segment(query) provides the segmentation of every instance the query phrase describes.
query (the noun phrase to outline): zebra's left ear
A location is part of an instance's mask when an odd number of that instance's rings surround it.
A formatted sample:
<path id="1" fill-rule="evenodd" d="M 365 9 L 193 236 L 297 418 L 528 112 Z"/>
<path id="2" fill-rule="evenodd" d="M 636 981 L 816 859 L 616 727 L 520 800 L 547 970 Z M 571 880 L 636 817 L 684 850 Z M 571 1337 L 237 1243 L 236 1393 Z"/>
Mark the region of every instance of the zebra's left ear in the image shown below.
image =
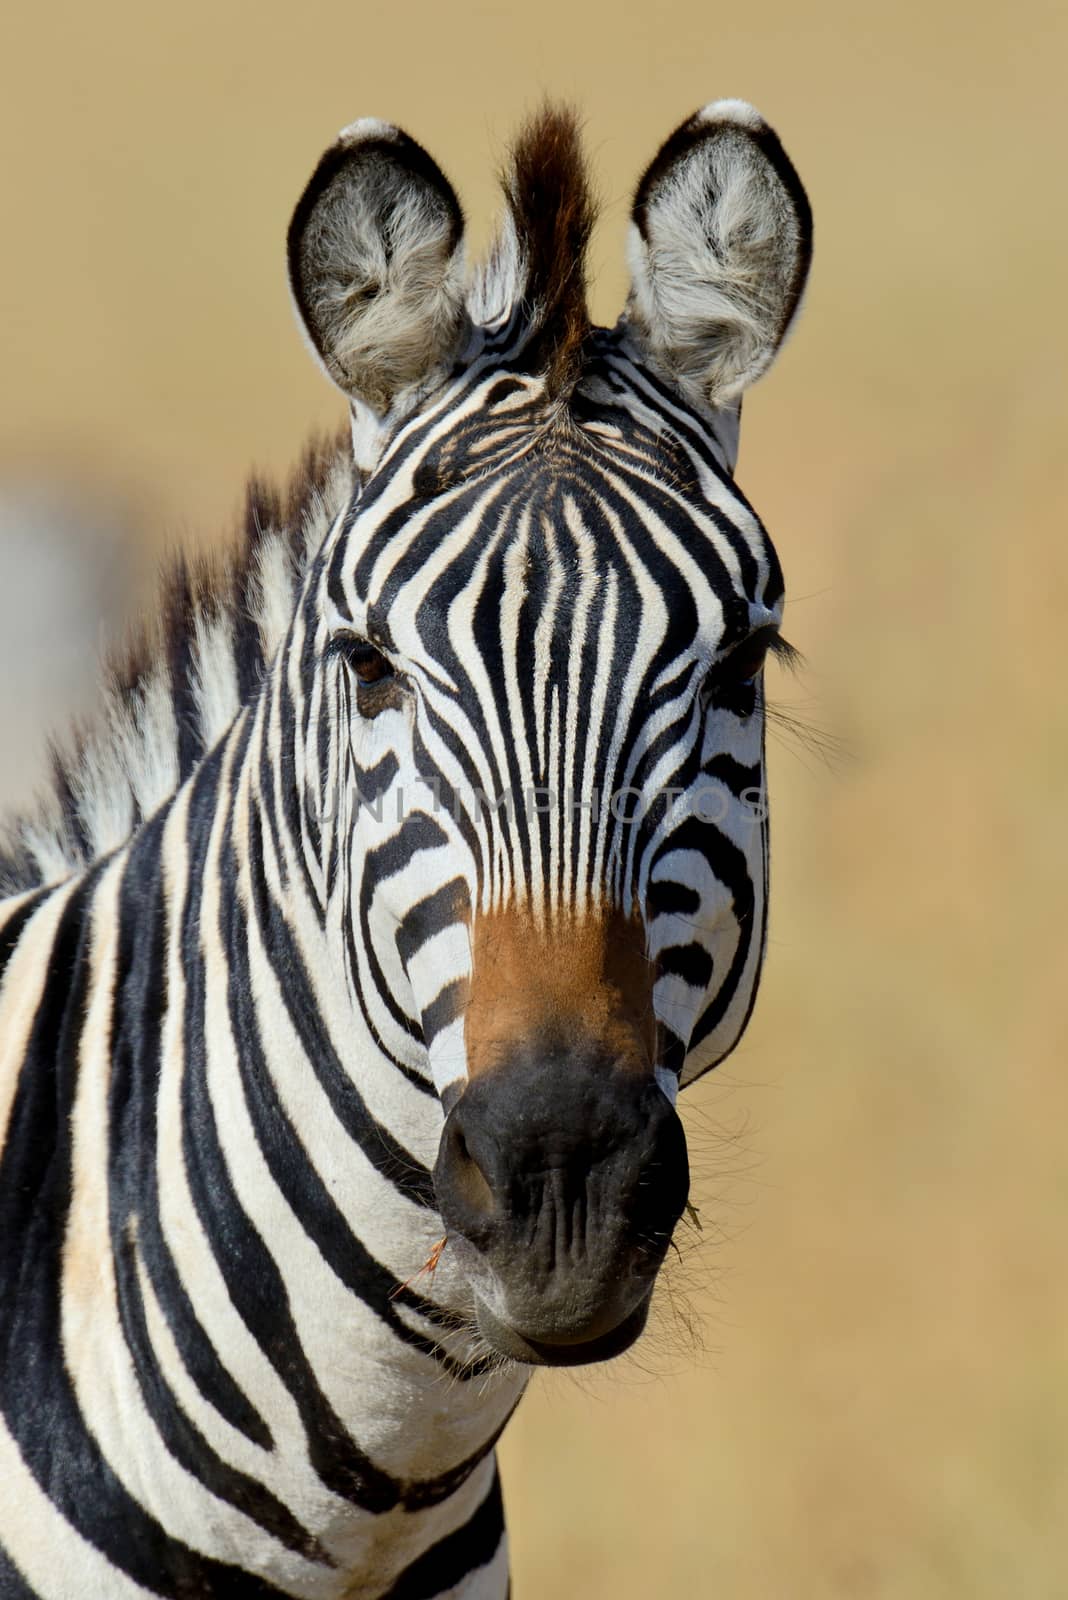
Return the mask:
<path id="1" fill-rule="evenodd" d="M 805 192 L 776 135 L 751 106 L 739 100 L 712 102 L 679 127 L 666 141 L 637 186 L 628 247 L 633 282 L 625 318 L 657 367 L 689 397 L 714 407 L 728 406 L 771 365 L 799 305 L 812 255 L 812 215 Z"/>
<path id="2" fill-rule="evenodd" d="M 295 210 L 288 232 L 288 268 L 297 312 L 314 349 L 336 385 L 381 416 L 404 391 L 425 385 L 448 367 L 464 343 L 468 326 L 464 299 L 463 214 L 452 187 L 429 155 L 411 138 L 391 124 L 367 118 L 346 128 L 322 157 Z"/>

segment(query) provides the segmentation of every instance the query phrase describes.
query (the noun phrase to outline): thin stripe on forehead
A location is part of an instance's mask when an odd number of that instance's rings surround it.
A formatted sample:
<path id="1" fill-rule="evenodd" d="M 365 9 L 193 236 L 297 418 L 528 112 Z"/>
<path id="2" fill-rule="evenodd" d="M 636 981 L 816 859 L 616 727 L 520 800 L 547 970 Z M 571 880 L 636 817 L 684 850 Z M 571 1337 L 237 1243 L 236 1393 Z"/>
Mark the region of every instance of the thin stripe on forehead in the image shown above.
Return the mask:
<path id="1" fill-rule="evenodd" d="M 440 619 L 467 583 L 485 576 L 483 557 L 504 531 L 514 538 L 525 524 L 520 512 L 530 513 L 531 548 L 547 566 L 556 558 L 570 589 L 589 572 L 605 576 L 611 568 L 628 575 L 646 629 L 654 612 L 669 608 L 673 620 L 680 619 L 680 606 L 715 637 L 723 627 L 722 607 L 743 600 L 758 581 L 757 563 L 749 544 L 715 507 L 695 507 L 666 486 L 630 471 L 627 464 L 569 452 L 566 461 L 542 460 L 531 452 L 461 491 L 453 491 L 429 506 L 408 492 L 388 507 L 384 523 L 350 553 L 339 549 L 334 562 L 353 563 L 353 576 L 345 585 L 354 617 L 368 608 L 398 641 L 416 624 L 422 643 L 432 658 Z M 512 563 L 505 571 L 522 576 L 525 569 Z"/>
<path id="2" fill-rule="evenodd" d="M 497 371 L 468 386 L 458 384 L 431 414 L 401 432 L 365 490 L 352 541 L 341 559 L 351 567 L 347 586 L 355 604 L 371 596 L 389 609 L 402 597 L 407 581 L 421 571 L 429 584 L 431 566 L 453 559 L 493 513 L 498 496 L 548 494 L 568 482 L 583 482 L 594 496 L 614 488 L 625 534 L 635 534 L 634 521 L 651 521 L 664 555 L 674 555 L 678 546 L 704 545 L 697 564 L 704 570 L 724 566 L 727 583 L 756 598 L 768 556 L 763 527 L 703 439 L 699 442 L 684 425 L 664 433 L 662 416 L 644 419 L 616 403 L 607 408 L 614 420 L 610 431 L 598 426 L 597 407 L 588 402 L 581 417 L 552 432 L 536 395 Z M 491 404 L 493 394 L 508 386 L 504 405 Z M 712 588 L 724 587 L 712 571 Z"/>

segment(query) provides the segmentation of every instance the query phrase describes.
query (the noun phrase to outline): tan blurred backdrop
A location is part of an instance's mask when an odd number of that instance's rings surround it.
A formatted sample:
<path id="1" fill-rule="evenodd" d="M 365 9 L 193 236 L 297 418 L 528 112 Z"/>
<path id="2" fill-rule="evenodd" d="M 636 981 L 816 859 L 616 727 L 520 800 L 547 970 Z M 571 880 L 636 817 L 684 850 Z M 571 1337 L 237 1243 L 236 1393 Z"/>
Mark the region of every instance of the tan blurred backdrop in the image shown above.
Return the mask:
<path id="1" fill-rule="evenodd" d="M 1062 635 L 1067 590 L 1064 5 L 766 0 L 760 5 L 561 3 L 509 10 L 470 0 L 374 7 L 333 1 L 58 4 L 8 12 L 3 50 L 0 294 L 0 791 L 24 795 L 36 775 L 45 724 L 80 703 L 103 621 L 130 613 L 165 545 L 222 538 L 251 463 L 282 471 L 310 428 L 338 421 L 341 406 L 313 369 L 290 322 L 281 246 L 290 206 L 333 130 L 360 113 L 393 118 L 430 146 L 460 189 L 479 240 L 495 207 L 493 173 L 516 119 L 547 90 L 582 104 L 606 209 L 596 248 L 596 310 L 611 321 L 621 304 L 627 192 L 659 140 L 687 111 L 717 95 L 750 97 L 777 126 L 811 190 L 817 259 L 806 311 L 779 367 L 747 400 L 739 479 L 775 534 L 792 589 L 786 631 L 810 659 L 799 685 L 776 680 L 772 696 L 849 747 L 834 770 L 785 729 L 773 736 L 774 893 L 770 958 L 754 1024 L 734 1058 L 687 1097 L 703 1234 L 687 1234 L 646 1345 L 603 1375 L 538 1378 L 503 1448 L 518 1600 L 871 1596 L 884 1600 L 1068 1596 L 1068 938 L 1066 934 L 1068 746 Z"/>

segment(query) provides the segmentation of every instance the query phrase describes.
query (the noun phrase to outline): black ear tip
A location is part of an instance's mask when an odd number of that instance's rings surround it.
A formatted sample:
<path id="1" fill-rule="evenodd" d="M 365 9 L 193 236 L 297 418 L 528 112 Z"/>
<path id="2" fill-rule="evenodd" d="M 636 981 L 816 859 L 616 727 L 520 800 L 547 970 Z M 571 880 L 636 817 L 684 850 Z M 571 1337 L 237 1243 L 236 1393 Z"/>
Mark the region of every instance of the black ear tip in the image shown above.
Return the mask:
<path id="1" fill-rule="evenodd" d="M 731 133 L 743 136 L 753 145 L 774 172 L 789 195 L 797 217 L 802 250 L 811 250 L 812 214 L 807 194 L 796 170 L 774 129 L 750 103 L 739 99 L 722 99 L 710 102 L 682 122 L 667 138 L 640 180 L 635 193 L 632 216 L 643 238 L 647 239 L 647 213 L 650 202 L 666 177 L 689 155 L 701 146 Z"/>

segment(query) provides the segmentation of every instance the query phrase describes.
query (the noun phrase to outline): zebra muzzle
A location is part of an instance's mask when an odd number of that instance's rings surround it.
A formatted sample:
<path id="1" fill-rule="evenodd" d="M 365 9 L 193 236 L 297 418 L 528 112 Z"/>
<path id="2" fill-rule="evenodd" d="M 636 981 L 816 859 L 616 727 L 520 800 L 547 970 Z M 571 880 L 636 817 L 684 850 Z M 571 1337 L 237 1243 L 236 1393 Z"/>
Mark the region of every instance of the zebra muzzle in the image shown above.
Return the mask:
<path id="1" fill-rule="evenodd" d="M 451 1244 L 473 1290 L 480 1331 L 499 1353 L 533 1364 L 572 1365 L 607 1359 L 628 1347 L 644 1327 L 652 1286 L 688 1197 L 689 1178 L 685 1136 L 676 1112 L 652 1077 L 621 1069 L 595 1043 L 569 1043 L 552 1034 L 513 1049 L 509 1059 L 470 1082 L 446 1118 L 434 1174 L 438 1202 Z"/>

